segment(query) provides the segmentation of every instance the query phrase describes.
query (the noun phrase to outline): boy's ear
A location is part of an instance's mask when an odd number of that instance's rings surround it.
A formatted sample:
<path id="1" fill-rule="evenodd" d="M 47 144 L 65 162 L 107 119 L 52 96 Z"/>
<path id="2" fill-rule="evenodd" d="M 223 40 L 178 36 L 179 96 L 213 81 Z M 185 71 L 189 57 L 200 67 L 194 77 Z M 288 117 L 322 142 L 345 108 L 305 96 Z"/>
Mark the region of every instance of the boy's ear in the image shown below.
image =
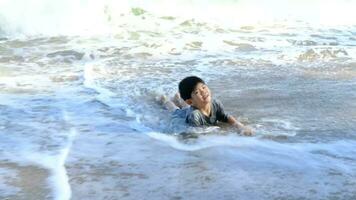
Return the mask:
<path id="1" fill-rule="evenodd" d="M 189 105 L 193 104 L 192 103 L 192 99 L 190 98 L 191 99 L 186 99 L 185 102 Z"/>

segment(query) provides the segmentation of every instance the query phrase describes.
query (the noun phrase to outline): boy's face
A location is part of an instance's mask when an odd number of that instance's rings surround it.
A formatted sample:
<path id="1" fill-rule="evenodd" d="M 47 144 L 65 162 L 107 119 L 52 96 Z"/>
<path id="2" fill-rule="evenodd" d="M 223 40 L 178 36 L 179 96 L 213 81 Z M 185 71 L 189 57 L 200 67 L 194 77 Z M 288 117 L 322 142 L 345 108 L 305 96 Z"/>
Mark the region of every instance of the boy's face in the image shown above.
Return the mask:
<path id="1" fill-rule="evenodd" d="M 198 108 L 198 109 L 203 107 L 210 103 L 211 101 L 211 93 L 207 85 L 206 85 L 202 83 L 198 83 L 193 91 L 192 90 L 191 98 L 186 101 L 189 104 Z"/>

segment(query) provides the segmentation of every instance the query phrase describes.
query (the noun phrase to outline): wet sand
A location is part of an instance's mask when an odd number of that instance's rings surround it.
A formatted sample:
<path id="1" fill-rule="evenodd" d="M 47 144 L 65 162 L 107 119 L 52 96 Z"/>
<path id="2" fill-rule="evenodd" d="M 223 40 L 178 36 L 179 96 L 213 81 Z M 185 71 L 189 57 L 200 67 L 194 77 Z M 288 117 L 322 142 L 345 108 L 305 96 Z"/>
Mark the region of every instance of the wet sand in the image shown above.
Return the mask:
<path id="1" fill-rule="evenodd" d="M 1 199 L 10 200 L 31 200 L 52 199 L 51 194 L 48 183 L 47 178 L 49 177 L 49 173 L 46 169 L 40 168 L 36 166 L 21 166 L 15 163 L 5 162 L 0 162 L 0 169 L 7 171 L 9 170 L 14 173 L 6 174 L 0 174 L 0 179 L 4 180 L 3 183 L 7 186 L 16 190 L 9 193 L 13 193 L 8 195 L 5 194 L 10 192 L 4 191 L 5 195 L 4 196 L 0 194 Z"/>
<path id="2" fill-rule="evenodd" d="M 269 153 L 241 145 L 236 147 L 210 147 L 194 151 L 181 151 L 173 148 L 162 142 L 141 134 L 128 133 L 126 134 L 119 134 L 110 138 L 98 137 L 94 135 L 78 136 L 76 142 L 90 144 L 91 148 L 81 147 L 74 145 L 66 165 L 72 191 L 72 199 L 122 199 L 126 200 L 141 199 L 161 199 L 165 200 L 178 199 L 270 199 L 351 199 L 356 197 L 354 187 L 356 183 L 351 177 L 339 180 L 333 179 L 342 177 L 337 171 L 335 175 L 325 174 L 303 162 L 286 155 L 280 154 L 281 164 L 269 160 Z M 255 154 L 263 154 L 264 160 L 255 160 L 250 153 Z M 321 180 L 316 177 L 329 177 Z"/>

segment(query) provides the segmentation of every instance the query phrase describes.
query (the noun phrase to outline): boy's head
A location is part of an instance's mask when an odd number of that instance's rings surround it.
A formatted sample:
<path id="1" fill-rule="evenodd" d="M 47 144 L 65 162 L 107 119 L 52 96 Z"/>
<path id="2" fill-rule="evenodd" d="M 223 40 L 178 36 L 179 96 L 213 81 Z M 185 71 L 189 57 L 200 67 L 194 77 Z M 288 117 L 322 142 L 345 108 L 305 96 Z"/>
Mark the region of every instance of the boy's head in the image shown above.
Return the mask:
<path id="1" fill-rule="evenodd" d="M 194 76 L 190 76 L 185 78 L 179 83 L 179 91 L 181 98 L 187 102 L 189 104 L 198 107 L 202 106 L 208 103 L 210 103 L 211 97 L 209 88 L 207 87 L 205 83 L 201 78 Z"/>
<path id="2" fill-rule="evenodd" d="M 185 78 L 179 83 L 179 91 L 180 95 L 183 100 L 186 100 L 191 98 L 191 95 L 195 88 L 198 84 L 199 83 L 205 84 L 205 83 L 201 78 L 194 76 L 190 76 Z"/>

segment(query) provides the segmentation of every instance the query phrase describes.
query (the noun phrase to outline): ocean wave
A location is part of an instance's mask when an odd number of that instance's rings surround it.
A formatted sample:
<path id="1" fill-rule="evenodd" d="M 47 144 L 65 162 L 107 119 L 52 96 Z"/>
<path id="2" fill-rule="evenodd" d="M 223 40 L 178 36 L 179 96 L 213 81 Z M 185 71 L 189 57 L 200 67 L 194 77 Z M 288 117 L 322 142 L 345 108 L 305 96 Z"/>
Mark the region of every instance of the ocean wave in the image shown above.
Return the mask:
<path id="1" fill-rule="evenodd" d="M 220 2 L 214 0 L 206 1 L 195 0 L 197 1 L 177 0 L 169 3 L 161 0 L 147 2 L 137 1 L 115 1 L 111 0 L 99 1 L 71 1 L 67 0 L 55 1 L 38 0 L 34 1 L 20 0 L 2 0 L 0 4 L 0 31 L 1 37 L 22 37 L 43 35 L 47 36 L 60 35 L 89 35 L 117 33 L 119 29 L 133 27 L 137 30 L 170 30 L 174 27 L 180 27 L 188 31 L 198 31 L 202 29 L 212 29 L 219 32 L 225 32 L 224 27 L 229 27 L 235 29 L 241 26 L 243 31 L 250 31 L 262 23 L 272 24 L 277 21 L 288 21 L 294 23 L 299 20 L 319 25 L 351 25 L 355 23 L 355 14 L 351 8 L 355 7 L 355 2 L 345 0 L 341 1 L 332 0 L 325 3 L 319 0 L 305 2 L 295 1 L 284 2 L 280 0 L 264 1 L 237 1 L 231 0 Z M 329 13 L 335 13 L 332 17 Z"/>

